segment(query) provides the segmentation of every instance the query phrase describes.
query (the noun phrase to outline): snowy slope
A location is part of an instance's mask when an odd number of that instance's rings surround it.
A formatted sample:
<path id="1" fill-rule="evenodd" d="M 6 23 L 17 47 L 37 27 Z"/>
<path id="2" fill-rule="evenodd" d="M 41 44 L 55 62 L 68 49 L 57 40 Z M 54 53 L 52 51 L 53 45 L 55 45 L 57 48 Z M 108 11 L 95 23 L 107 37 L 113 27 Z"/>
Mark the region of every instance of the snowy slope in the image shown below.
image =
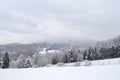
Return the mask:
<path id="1" fill-rule="evenodd" d="M 56 65 L 49 65 L 46 67 L 62 67 L 60 66 L 64 67 L 68 67 L 81 66 L 79 67 L 84 66 L 98 66 L 111 65 L 120 65 L 120 58 L 114 58 L 112 59 L 99 60 L 91 61 L 86 61 L 78 62 L 70 63 L 62 64 L 64 63 L 59 63 Z"/>
<path id="2" fill-rule="evenodd" d="M 0 69 L 0 80 L 120 80 L 120 75 L 119 77 L 120 71 L 120 65 L 116 65 L 112 66 L 112 65 L 110 66 L 100 66 L 84 67 L 57 67 L 43 68 L 23 69 Z"/>
<path id="3" fill-rule="evenodd" d="M 102 65 L 120 65 L 120 58 L 112 58 L 114 59 L 109 59 L 101 60 L 91 61 L 91 65 L 99 65 L 97 66 Z"/>
<path id="4" fill-rule="evenodd" d="M 92 63 L 88 66 L 83 66 L 85 65 L 85 61 L 80 64 L 80 67 L 72 67 L 77 63 L 72 63 L 64 64 L 64 66 L 73 66 L 71 67 L 57 67 L 58 65 L 53 66 L 49 67 L 37 68 L 19 69 L 0 69 L 0 80 L 120 80 L 120 75 L 119 77 L 120 71 L 120 58 L 115 58 L 117 59 L 111 59 L 103 60 L 93 61 L 89 62 Z"/>

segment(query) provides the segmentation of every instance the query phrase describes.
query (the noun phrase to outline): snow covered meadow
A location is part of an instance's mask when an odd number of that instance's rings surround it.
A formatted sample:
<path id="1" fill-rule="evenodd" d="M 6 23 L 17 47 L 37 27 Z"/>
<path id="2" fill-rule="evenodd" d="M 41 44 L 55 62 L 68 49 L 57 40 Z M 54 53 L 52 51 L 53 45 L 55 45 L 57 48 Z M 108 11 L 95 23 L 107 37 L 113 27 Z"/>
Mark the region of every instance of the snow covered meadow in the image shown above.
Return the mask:
<path id="1" fill-rule="evenodd" d="M 84 67 L 61 67 L 57 68 L 59 67 L 42 68 L 26 69 L 10 69 L 6 70 L 8 69 L 5 70 L 1 69 L 0 72 L 1 77 L 0 80 L 10 80 L 8 79 L 13 80 L 120 80 L 120 75 L 119 77 L 120 71 L 120 65 L 113 65 L 115 66 L 111 65 L 113 66 L 103 66 L 99 67 L 101 66 Z"/>
<path id="2" fill-rule="evenodd" d="M 0 69 L 0 80 L 10 80 L 8 79 L 13 80 L 120 80 L 120 75 L 119 77 L 120 71 L 120 62 L 119 64 L 120 58 L 117 58 L 115 59 L 100 60 L 96 61 L 91 61 L 89 66 L 84 66 L 85 62 L 81 62 L 81 66 L 74 66 L 75 63 L 68 63 L 63 65 L 65 66 L 61 67 L 58 67 L 58 65 L 51 66 L 47 67 L 37 68 L 18 69 Z M 68 67 L 65 67 L 66 66 Z"/>

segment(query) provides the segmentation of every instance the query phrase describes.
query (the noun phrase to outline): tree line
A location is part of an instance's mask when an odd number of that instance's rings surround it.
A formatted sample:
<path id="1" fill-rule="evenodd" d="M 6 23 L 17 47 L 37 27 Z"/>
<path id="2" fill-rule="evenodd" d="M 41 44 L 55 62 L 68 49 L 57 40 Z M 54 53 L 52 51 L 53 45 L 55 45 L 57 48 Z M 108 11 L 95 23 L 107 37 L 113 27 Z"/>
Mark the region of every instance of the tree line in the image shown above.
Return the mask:
<path id="1" fill-rule="evenodd" d="M 58 63 L 68 63 L 77 62 L 81 62 L 85 60 L 98 60 L 105 59 L 116 58 L 120 57 L 120 46 L 113 46 L 108 48 L 100 47 L 102 48 L 98 47 L 92 47 L 82 50 L 83 49 L 73 48 L 72 49 L 62 52 L 57 53 L 59 52 L 57 52 L 45 54 L 42 54 L 36 53 L 31 56 L 25 56 L 24 54 L 20 54 L 19 57 L 14 60 L 11 59 L 10 61 L 8 52 L 5 53 L 2 62 L 3 60 L 2 64 L 2 68 L 22 68 L 37 67 L 41 67 L 46 66 L 51 64 L 54 65 Z"/>

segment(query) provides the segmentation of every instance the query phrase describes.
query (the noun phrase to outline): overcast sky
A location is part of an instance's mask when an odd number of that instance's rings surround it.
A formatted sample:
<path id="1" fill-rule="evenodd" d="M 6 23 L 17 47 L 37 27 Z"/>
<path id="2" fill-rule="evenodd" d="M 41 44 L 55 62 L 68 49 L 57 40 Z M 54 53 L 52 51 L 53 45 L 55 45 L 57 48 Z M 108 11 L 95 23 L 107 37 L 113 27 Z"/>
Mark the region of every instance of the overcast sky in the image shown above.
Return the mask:
<path id="1" fill-rule="evenodd" d="M 17 43 L 25 43 L 44 42 L 52 42 L 71 43 L 77 43 L 81 42 L 106 40 L 117 36 L 120 35 L 120 0 L 0 0 L 0 44 Z"/>

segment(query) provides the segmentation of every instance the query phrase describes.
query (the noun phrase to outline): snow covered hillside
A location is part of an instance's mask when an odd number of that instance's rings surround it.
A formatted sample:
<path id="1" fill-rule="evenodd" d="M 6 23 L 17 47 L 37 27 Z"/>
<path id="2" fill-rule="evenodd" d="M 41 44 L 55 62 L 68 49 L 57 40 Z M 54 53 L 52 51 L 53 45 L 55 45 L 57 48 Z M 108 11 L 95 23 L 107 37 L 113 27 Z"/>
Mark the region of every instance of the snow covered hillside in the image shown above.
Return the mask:
<path id="1" fill-rule="evenodd" d="M 63 64 L 64 63 L 59 63 L 56 65 L 49 65 L 46 67 L 70 67 L 79 66 L 77 67 L 82 66 L 98 66 L 111 65 L 120 65 L 120 58 L 114 58 L 112 59 L 99 60 L 91 61 L 87 61 L 87 60 L 80 62 L 69 63 Z"/>
<path id="2" fill-rule="evenodd" d="M 58 65 L 51 66 L 51 67 L 35 68 L 18 69 L 0 69 L 0 80 L 120 80 L 120 75 L 119 77 L 120 71 L 120 58 L 116 58 L 116 59 L 99 60 L 95 61 L 91 61 L 89 66 L 85 66 L 86 61 L 80 63 L 82 64 L 78 67 L 72 67 L 77 63 L 69 63 L 63 65 L 65 66 L 73 66 L 71 67 L 57 67 Z"/>
<path id="3" fill-rule="evenodd" d="M 84 67 L 58 67 L 42 68 L 37 68 L 31 69 L 33 68 L 25 69 L 0 69 L 0 80 L 120 80 L 120 75 L 119 77 L 120 71 L 120 65 L 116 65 L 112 66 L 100 66 Z"/>

